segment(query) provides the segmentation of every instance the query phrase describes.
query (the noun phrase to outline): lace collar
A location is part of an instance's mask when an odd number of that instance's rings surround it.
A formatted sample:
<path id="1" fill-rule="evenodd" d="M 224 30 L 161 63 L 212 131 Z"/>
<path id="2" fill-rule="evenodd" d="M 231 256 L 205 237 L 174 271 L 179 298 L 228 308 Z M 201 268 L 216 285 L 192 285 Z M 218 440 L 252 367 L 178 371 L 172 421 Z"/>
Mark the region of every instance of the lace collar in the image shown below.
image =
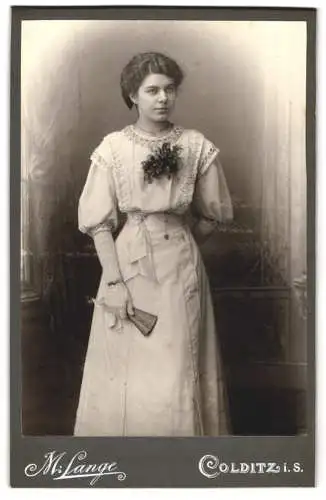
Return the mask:
<path id="1" fill-rule="evenodd" d="M 144 146 L 153 147 L 161 146 L 165 142 L 174 143 L 178 140 L 182 133 L 184 129 L 180 126 L 173 125 L 171 129 L 164 135 L 155 137 L 147 134 L 138 129 L 132 124 L 127 126 L 123 130 L 125 136 L 136 143 Z"/>

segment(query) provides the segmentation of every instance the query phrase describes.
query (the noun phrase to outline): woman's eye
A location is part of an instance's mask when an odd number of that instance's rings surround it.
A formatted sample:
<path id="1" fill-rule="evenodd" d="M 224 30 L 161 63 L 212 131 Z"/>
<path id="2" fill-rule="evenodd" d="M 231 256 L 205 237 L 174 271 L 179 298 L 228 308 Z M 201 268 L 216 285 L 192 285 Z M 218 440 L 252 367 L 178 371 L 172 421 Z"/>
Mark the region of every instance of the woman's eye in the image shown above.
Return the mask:
<path id="1" fill-rule="evenodd" d="M 175 92 L 175 88 L 173 87 L 169 87 L 165 89 L 165 93 L 169 94 L 173 94 Z M 147 93 L 154 94 L 158 93 L 158 89 L 154 88 L 149 88 L 151 89 L 147 89 Z"/>

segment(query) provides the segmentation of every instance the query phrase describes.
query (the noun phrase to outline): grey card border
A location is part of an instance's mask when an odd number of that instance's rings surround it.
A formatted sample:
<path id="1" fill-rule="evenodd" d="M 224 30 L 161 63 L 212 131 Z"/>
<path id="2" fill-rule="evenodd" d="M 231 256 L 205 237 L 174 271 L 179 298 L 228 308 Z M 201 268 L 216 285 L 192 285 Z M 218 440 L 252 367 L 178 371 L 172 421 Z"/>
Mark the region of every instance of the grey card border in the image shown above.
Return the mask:
<path id="1" fill-rule="evenodd" d="M 11 7 L 11 35 L 10 150 L 10 357 L 10 482 L 12 487 L 41 488 L 58 487 L 73 488 L 180 487 L 282 487 L 315 486 L 315 272 L 315 196 L 316 174 L 315 139 L 316 63 L 316 9 L 291 8 L 149 7 Z M 215 438 L 206 437 L 186 438 L 131 438 L 115 437 L 85 438 L 65 436 L 24 437 L 21 433 L 20 283 L 20 149 L 20 75 L 21 21 L 31 19 L 108 19 L 135 20 L 139 19 L 204 20 L 260 20 L 305 21 L 307 25 L 307 94 L 306 98 L 307 182 L 308 308 L 308 379 L 307 402 L 308 427 L 306 435 L 287 437 L 272 436 L 266 437 L 235 436 Z M 57 481 L 48 473 L 30 477 L 25 475 L 25 468 L 30 464 L 42 465 L 46 452 L 66 453 L 62 460 L 67 462 L 74 454 L 84 450 L 89 464 L 112 462 L 117 462 L 115 474 L 101 477 L 92 487 L 86 478 Z M 274 462 L 280 466 L 280 473 L 248 474 L 221 474 L 214 478 L 208 478 L 199 471 L 199 460 L 206 455 L 212 455 L 229 464 L 242 462 Z M 292 469 L 293 463 L 299 463 L 297 473 Z M 284 463 L 291 464 L 290 470 L 286 472 Z"/>

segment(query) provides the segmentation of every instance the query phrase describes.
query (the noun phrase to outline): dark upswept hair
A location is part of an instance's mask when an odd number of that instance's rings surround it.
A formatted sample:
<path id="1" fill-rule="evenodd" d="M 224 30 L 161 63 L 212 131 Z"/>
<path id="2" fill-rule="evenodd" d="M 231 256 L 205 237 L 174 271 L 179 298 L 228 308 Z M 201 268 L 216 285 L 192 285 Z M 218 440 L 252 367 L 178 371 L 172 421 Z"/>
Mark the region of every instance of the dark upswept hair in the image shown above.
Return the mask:
<path id="1" fill-rule="evenodd" d="M 171 58 L 161 53 L 155 52 L 143 52 L 135 55 L 122 70 L 120 81 L 122 96 L 129 109 L 132 109 L 133 103 L 129 96 L 136 93 L 144 79 L 150 74 L 154 73 L 159 74 L 163 74 L 173 79 L 177 88 L 181 83 L 184 76 L 182 71 L 178 64 Z"/>

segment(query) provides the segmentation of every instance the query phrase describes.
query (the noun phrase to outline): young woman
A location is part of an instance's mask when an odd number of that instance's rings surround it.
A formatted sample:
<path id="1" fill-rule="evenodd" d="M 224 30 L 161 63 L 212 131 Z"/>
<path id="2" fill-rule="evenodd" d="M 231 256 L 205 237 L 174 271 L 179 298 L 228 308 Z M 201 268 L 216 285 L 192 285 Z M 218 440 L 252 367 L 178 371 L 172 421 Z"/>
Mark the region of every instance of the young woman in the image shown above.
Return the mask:
<path id="1" fill-rule="evenodd" d="M 92 164 L 79 202 L 79 230 L 92 236 L 103 271 L 96 302 L 85 363 L 74 434 L 88 436 L 172 436 L 223 435 L 229 432 L 223 376 L 208 280 L 195 239 L 207 237 L 218 223 L 232 219 L 232 205 L 216 147 L 198 131 L 174 125 L 170 120 L 183 74 L 177 62 L 159 53 L 142 53 L 135 56 L 122 71 L 121 86 L 123 99 L 129 108 L 136 107 L 138 117 L 136 122 L 105 136 L 91 156 Z M 145 337 L 133 323 L 132 316 L 137 308 L 157 316 L 157 322 L 152 332 Z M 112 236 L 118 222 L 118 209 L 127 215 L 127 221 L 115 242 Z M 185 221 L 190 209 L 196 217 L 196 223 L 191 231 Z"/>

